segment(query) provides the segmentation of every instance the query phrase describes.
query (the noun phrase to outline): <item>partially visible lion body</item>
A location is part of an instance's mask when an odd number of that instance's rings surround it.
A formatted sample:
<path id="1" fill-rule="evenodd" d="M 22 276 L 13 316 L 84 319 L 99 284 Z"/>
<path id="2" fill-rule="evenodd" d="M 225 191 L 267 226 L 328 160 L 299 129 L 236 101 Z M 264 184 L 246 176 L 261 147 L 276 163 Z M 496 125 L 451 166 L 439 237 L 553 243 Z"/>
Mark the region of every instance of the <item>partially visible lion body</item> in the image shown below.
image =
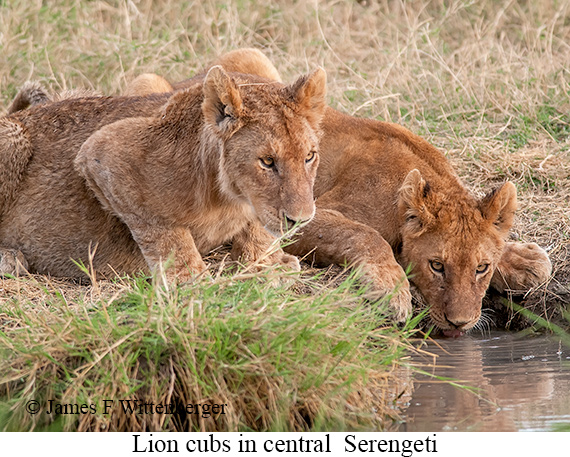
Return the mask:
<path id="1" fill-rule="evenodd" d="M 321 147 L 323 154 L 315 189 L 318 212 L 314 222 L 318 225 L 320 217 L 340 228 L 327 243 L 341 247 L 343 236 L 341 226 L 359 223 L 374 230 L 360 229 L 361 235 L 349 243 L 362 253 L 370 252 L 366 257 L 367 264 L 378 264 L 384 257 L 371 251 L 387 242 L 399 263 L 404 267 L 411 266 L 411 281 L 418 287 L 430 308 L 431 319 L 443 330 L 465 330 L 475 325 L 480 318 L 481 300 L 499 263 L 504 246 L 504 240 L 511 225 L 516 207 L 516 192 L 512 184 L 507 183 L 486 200 L 478 201 L 464 188 L 448 163 L 439 152 L 425 141 L 397 125 L 354 118 L 332 110 L 327 110 Z M 299 241 L 299 249 L 308 249 L 320 235 L 317 231 L 310 239 Z M 317 248 L 316 259 L 321 262 L 339 261 L 338 254 L 320 256 Z M 431 270 L 429 262 L 434 260 L 444 265 L 446 270 L 441 273 Z M 489 265 L 483 276 L 475 273 L 479 265 Z M 358 138 L 357 143 L 349 138 Z"/>
<path id="2" fill-rule="evenodd" d="M 305 227 L 295 243 L 285 249 L 296 255 L 311 255 L 316 262 L 323 264 L 348 262 L 362 267 L 375 288 L 383 292 L 399 284 L 399 293 L 392 302 L 402 317 L 409 312 L 409 291 L 400 265 L 412 267 L 411 278 L 430 307 L 430 316 L 433 323 L 447 334 L 456 336 L 475 326 L 480 319 L 482 298 L 490 284 L 502 291 L 507 288 L 525 290 L 538 285 L 550 276 L 551 265 L 546 252 L 534 243 L 506 243 L 505 239 L 512 224 L 517 204 L 515 186 L 509 182 L 480 199 L 473 197 L 463 185 L 441 152 L 424 140 L 399 125 L 349 116 L 327 107 L 322 125 L 323 133 L 320 145 L 321 159 L 314 189 L 317 205 L 316 217 Z M 226 54 L 213 62 L 231 71 L 257 74 L 263 77 L 279 79 L 277 71 L 267 57 L 257 50 L 243 49 Z M 143 75 L 132 82 L 132 94 L 140 90 L 150 94 L 154 83 L 158 91 L 178 90 L 197 84 L 202 76 L 170 85 L 165 79 L 155 75 Z"/>
<path id="3" fill-rule="evenodd" d="M 23 253 L 31 271 L 59 276 L 76 277 L 81 273 L 71 259 L 88 264 L 91 250 L 94 269 L 102 275 L 153 270 L 174 255 L 173 274 L 184 280 L 205 269 L 201 256 L 224 242 L 234 241 L 234 255 L 254 261 L 266 253 L 275 238 L 263 228 L 278 234 L 290 222 L 310 220 L 315 211 L 312 190 L 317 164 L 318 125 L 324 108 L 325 80 L 323 71 L 319 70 L 289 86 L 261 83 L 253 76 L 230 76 L 216 66 L 198 87 L 178 92 L 175 96 L 73 98 L 31 108 L 0 119 L 0 247 L 6 253 Z M 298 269 L 298 260 L 279 250 L 269 256 L 272 261 Z M 273 159 L 280 173 L 263 166 L 259 159 L 274 150 Z"/>
<path id="4" fill-rule="evenodd" d="M 49 119 L 45 118 L 45 109 L 31 109 L 8 118 L 0 119 L 0 151 L 3 168 L 6 172 L 0 179 L 2 194 L 11 196 L 0 208 L 0 246 L 4 248 L 15 248 L 22 251 L 31 270 L 58 276 L 77 277 L 78 269 L 69 259 L 81 260 L 87 263 L 89 246 L 97 244 L 96 269 L 103 275 L 112 274 L 109 264 L 118 271 L 139 271 L 145 266 L 144 259 L 125 225 L 118 219 L 105 212 L 80 175 L 75 171 L 73 162 L 82 145 L 94 131 L 118 119 L 132 115 L 145 115 L 150 110 L 159 108 L 165 101 L 165 97 L 155 97 L 142 103 L 129 100 L 119 102 L 107 99 L 95 99 L 75 100 L 71 103 L 49 104 Z M 4 162 L 9 155 L 16 156 L 22 171 L 19 176 L 7 175 L 11 167 Z M 17 143 L 8 146 L 6 139 L 11 136 Z M 99 266 L 98 259 L 105 258 L 105 263 Z M 11 193 L 6 191 L 8 184 L 14 189 Z M 16 176 L 19 181 L 9 181 Z M 109 109 L 109 103 L 116 105 Z M 76 128 L 80 122 L 83 128 Z"/>

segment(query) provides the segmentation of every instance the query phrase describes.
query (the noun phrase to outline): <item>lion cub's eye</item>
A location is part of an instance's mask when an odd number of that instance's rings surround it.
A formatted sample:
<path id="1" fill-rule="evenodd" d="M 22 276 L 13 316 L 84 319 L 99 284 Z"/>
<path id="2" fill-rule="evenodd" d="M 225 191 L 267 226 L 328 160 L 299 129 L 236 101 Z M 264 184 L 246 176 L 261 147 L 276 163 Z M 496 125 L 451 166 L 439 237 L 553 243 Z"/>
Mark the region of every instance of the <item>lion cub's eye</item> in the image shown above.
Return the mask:
<path id="1" fill-rule="evenodd" d="M 307 156 L 305 160 L 306 163 L 308 163 L 312 161 L 315 157 L 316 156 L 316 152 L 314 151 L 310 151 Z"/>
<path id="2" fill-rule="evenodd" d="M 477 274 L 483 274 L 488 271 L 489 265 L 490 264 L 481 264 L 477 266 L 476 271 Z"/>
<path id="3" fill-rule="evenodd" d="M 444 272 L 444 264 L 436 260 L 430 260 L 429 262 L 430 268 L 431 268 L 433 272 L 440 274 Z"/>
<path id="4" fill-rule="evenodd" d="M 268 168 L 272 168 L 275 164 L 274 159 L 270 157 L 263 157 L 259 159 L 263 167 Z"/>

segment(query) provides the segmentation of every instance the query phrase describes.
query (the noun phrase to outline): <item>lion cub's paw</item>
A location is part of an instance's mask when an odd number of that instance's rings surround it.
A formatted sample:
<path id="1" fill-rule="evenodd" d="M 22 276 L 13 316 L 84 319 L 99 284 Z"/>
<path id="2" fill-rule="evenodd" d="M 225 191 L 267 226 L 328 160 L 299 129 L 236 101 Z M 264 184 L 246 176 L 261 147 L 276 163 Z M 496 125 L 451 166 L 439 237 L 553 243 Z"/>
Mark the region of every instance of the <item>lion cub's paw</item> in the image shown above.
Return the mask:
<path id="1" fill-rule="evenodd" d="M 286 272 L 298 272 L 301 270 L 300 263 L 297 257 L 292 255 L 281 252 L 281 255 L 276 259 L 274 264 L 276 265 Z M 282 286 L 287 287 L 291 287 L 295 282 L 295 276 L 290 275 L 285 273 L 286 274 L 280 274 L 274 277 L 269 281 L 277 287 Z"/>
<path id="2" fill-rule="evenodd" d="M 396 291 L 394 295 L 390 298 L 390 306 L 394 312 L 394 318 L 396 322 L 405 322 L 411 314 L 412 310 L 412 296 L 409 288 L 409 284 L 402 284 Z"/>
<path id="3" fill-rule="evenodd" d="M 262 281 L 266 281 L 275 287 L 291 287 L 295 282 L 295 276 L 286 273 L 291 272 L 298 272 L 301 270 L 299 260 L 294 256 L 286 254 L 281 251 L 252 263 L 247 264 L 245 272 L 256 273 Z"/>
<path id="4" fill-rule="evenodd" d="M 298 258 L 292 255 L 283 253 L 281 257 L 278 262 L 278 265 L 282 266 L 286 269 L 292 271 L 298 272 L 301 270 L 300 263 Z"/>
<path id="5" fill-rule="evenodd" d="M 197 278 L 209 276 L 208 265 L 200 258 L 198 259 L 194 259 L 192 263 L 186 263 L 183 265 L 168 265 L 160 264 L 154 269 L 159 268 L 162 273 L 162 270 L 168 283 L 180 284 L 194 282 Z"/>
<path id="6" fill-rule="evenodd" d="M 267 256 L 264 256 L 253 263 L 255 264 L 254 270 L 260 272 L 268 268 L 269 267 L 276 266 L 288 271 L 293 271 L 297 272 L 301 270 L 300 265 L 298 258 L 292 255 L 284 253 L 281 249 Z"/>
<path id="7" fill-rule="evenodd" d="M 369 265 L 364 269 L 364 278 L 370 282 L 374 288 L 374 292 L 378 299 L 388 296 L 390 297 L 389 304 L 396 322 L 404 322 L 412 312 L 412 297 L 409 283 L 404 271 L 399 264 L 395 263 L 392 265 L 377 265 L 373 266 Z"/>
<path id="8" fill-rule="evenodd" d="M 535 243 L 527 243 L 507 242 L 505 247 L 497 269 L 495 272 L 491 281 L 491 286 L 498 290 L 499 292 L 503 292 L 507 289 L 525 291 L 537 286 L 546 281 L 550 276 L 552 272 L 552 265 L 546 251 L 540 247 Z"/>
<path id="9" fill-rule="evenodd" d="M 0 248 L 0 277 L 7 276 L 7 275 L 18 276 L 28 273 L 28 264 L 24 256 L 21 251 L 13 249 Z"/>

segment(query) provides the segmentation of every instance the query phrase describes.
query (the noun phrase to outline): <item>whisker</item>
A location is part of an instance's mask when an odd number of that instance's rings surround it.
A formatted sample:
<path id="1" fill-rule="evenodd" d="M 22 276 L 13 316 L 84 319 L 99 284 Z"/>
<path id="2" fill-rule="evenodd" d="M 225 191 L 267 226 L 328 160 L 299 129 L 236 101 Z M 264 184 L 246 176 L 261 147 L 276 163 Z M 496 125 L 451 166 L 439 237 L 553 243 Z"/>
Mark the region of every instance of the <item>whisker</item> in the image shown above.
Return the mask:
<path id="1" fill-rule="evenodd" d="M 490 336 L 490 332 L 492 327 L 494 327 L 494 321 L 490 314 L 492 314 L 494 310 L 483 309 L 479 320 L 472 329 L 480 331 L 481 335 L 485 337 Z"/>

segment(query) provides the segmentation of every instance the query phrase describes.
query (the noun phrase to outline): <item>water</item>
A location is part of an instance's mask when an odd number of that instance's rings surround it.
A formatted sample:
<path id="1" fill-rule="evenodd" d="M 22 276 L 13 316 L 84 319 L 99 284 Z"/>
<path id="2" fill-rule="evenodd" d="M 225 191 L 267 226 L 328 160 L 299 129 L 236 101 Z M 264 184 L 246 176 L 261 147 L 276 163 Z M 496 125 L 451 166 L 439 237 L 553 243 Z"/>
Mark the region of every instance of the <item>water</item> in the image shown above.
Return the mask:
<path id="1" fill-rule="evenodd" d="M 431 374 L 456 380 L 461 384 L 476 388 L 471 390 L 458 388 L 429 376 L 415 374 L 413 378 L 413 389 L 410 397 L 404 399 L 402 431 L 550 431 L 554 424 L 565 424 L 566 430 L 570 430 L 570 348 L 564 346 L 553 336 L 522 336 L 511 333 L 497 331 L 483 336 L 469 336 L 453 340 L 449 339 L 436 340 L 420 348 L 438 356 L 435 361 L 433 357 L 416 354 L 412 356 L 412 362 Z"/>

